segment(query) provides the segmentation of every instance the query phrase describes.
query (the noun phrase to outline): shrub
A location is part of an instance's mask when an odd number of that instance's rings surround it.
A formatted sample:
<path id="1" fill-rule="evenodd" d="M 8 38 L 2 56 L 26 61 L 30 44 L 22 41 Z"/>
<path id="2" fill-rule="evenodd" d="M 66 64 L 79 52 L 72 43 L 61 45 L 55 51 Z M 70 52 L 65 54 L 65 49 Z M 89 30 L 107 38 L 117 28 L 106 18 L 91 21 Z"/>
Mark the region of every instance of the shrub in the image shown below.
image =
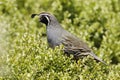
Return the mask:
<path id="1" fill-rule="evenodd" d="M 45 1 L 39 0 L 34 1 L 32 0 L 11 0 L 13 1 L 6 0 L 2 0 L 0 3 L 1 7 L 0 8 L 0 44 L 1 44 L 0 49 L 0 79 L 3 80 L 7 79 L 14 80 L 12 79 L 19 80 L 28 80 L 32 79 L 39 80 L 44 80 L 48 79 L 52 80 L 54 79 L 59 80 L 119 80 L 120 78 L 120 22 L 120 7 L 119 5 L 120 1 L 118 0 L 82 0 L 71 0 L 67 1 L 63 0 L 58 1 L 48 0 L 43 0 Z M 62 26 L 70 32 L 76 35 L 81 38 L 86 42 L 88 43 L 95 53 L 97 55 L 105 61 L 108 65 L 105 65 L 101 63 L 98 63 L 95 61 L 89 56 L 79 60 L 77 64 L 75 61 L 71 60 L 72 56 L 70 57 L 65 56 L 62 50 L 63 46 L 56 47 L 54 50 L 47 47 L 46 34 L 46 30 L 45 25 L 43 25 L 39 23 L 37 18 L 33 19 L 29 18 L 32 13 L 37 13 L 42 12 L 46 11 L 51 13 L 55 15 Z"/>

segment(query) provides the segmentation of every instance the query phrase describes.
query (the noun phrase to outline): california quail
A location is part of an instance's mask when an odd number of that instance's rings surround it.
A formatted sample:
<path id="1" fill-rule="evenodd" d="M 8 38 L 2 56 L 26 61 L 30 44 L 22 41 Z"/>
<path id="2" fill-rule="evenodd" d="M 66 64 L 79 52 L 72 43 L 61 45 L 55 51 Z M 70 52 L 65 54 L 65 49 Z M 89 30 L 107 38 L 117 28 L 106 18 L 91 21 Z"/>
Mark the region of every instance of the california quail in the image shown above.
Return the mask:
<path id="1" fill-rule="evenodd" d="M 72 54 L 73 54 L 75 60 L 77 60 L 81 57 L 79 56 L 83 56 L 92 55 L 90 56 L 94 57 L 94 59 L 103 63 L 106 63 L 103 61 L 95 55 L 92 51 L 87 45 L 87 44 L 78 38 L 67 31 L 62 27 L 61 26 L 54 15 L 51 14 L 46 12 L 43 12 L 39 14 L 33 14 L 30 16 L 33 18 L 37 15 L 39 16 L 39 21 L 45 24 L 46 25 L 47 35 L 47 40 L 50 47 L 53 48 L 56 46 L 60 46 L 58 45 L 63 44 L 64 46 L 64 52 L 69 55 Z"/>

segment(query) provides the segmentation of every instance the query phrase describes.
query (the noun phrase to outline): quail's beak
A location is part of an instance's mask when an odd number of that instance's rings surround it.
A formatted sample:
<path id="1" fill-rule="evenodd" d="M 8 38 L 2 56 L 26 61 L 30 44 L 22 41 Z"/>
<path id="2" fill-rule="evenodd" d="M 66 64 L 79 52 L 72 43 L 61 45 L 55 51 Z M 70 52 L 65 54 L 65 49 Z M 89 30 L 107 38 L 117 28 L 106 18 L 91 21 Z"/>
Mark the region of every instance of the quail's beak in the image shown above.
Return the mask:
<path id="1" fill-rule="evenodd" d="M 40 23 L 43 18 L 40 14 L 39 16 L 39 21 Z"/>

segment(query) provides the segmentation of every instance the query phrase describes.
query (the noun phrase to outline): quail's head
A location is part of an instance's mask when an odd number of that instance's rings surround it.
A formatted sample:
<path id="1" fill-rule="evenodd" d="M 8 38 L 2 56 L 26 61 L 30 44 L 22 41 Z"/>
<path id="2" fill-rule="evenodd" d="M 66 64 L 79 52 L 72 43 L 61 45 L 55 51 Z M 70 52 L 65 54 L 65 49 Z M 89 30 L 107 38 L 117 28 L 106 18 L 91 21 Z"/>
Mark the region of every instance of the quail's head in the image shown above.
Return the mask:
<path id="1" fill-rule="evenodd" d="M 33 19 L 36 15 L 39 16 L 39 20 L 40 22 L 45 24 L 46 26 L 53 23 L 58 23 L 56 17 L 55 16 L 51 14 L 46 12 L 43 12 L 39 14 L 32 14 L 31 16 Z"/>

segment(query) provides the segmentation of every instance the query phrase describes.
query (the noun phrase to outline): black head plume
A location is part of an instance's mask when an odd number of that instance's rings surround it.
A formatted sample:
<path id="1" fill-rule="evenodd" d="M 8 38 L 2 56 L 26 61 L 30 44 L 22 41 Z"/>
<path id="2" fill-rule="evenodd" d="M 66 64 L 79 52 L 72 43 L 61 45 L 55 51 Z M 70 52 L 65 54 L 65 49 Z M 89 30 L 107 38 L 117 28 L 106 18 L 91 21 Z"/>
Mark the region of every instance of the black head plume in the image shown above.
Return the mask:
<path id="1" fill-rule="evenodd" d="M 37 15 L 39 14 L 33 14 L 32 13 L 31 18 L 33 18 Z"/>

